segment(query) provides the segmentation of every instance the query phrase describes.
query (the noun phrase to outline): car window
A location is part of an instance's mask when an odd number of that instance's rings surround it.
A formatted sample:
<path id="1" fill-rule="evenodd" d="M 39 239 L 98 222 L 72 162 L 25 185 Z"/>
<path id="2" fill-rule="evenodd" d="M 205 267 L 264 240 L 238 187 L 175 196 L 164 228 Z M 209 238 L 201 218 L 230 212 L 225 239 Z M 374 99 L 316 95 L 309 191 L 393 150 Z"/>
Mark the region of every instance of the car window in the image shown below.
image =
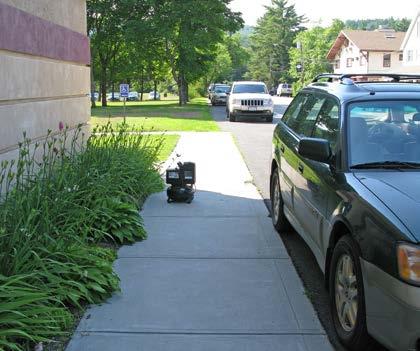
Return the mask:
<path id="1" fill-rule="evenodd" d="M 307 137 L 311 137 L 318 115 L 326 99 L 327 98 L 315 95 L 308 95 L 308 96 L 301 109 L 297 117 L 296 121 L 296 125 L 294 129 L 299 135 Z"/>
<path id="2" fill-rule="evenodd" d="M 367 163 L 388 161 L 409 162 L 420 163 L 420 102 L 416 101 L 397 101 L 388 100 L 382 101 L 355 102 L 349 105 L 348 112 L 347 135 L 350 166 Z"/>
<path id="3" fill-rule="evenodd" d="M 287 109 L 282 118 L 282 121 L 289 127 L 294 130 L 294 128 L 296 124 L 296 119 L 300 111 L 300 110 L 306 99 L 306 94 L 302 93 L 299 93 L 293 100 Z"/>
<path id="4" fill-rule="evenodd" d="M 215 93 L 225 93 L 230 91 L 230 87 L 228 86 L 218 86 L 214 89 Z"/>
<path id="5" fill-rule="evenodd" d="M 266 86 L 262 84 L 238 84 L 233 87 L 233 92 L 234 94 L 247 93 L 257 93 L 266 94 L 267 92 Z"/>
<path id="6" fill-rule="evenodd" d="M 312 136 L 316 138 L 320 138 L 325 139 L 329 141 L 333 150 L 335 149 L 338 137 L 339 127 L 339 104 L 335 99 L 327 97 L 319 113 Z"/>

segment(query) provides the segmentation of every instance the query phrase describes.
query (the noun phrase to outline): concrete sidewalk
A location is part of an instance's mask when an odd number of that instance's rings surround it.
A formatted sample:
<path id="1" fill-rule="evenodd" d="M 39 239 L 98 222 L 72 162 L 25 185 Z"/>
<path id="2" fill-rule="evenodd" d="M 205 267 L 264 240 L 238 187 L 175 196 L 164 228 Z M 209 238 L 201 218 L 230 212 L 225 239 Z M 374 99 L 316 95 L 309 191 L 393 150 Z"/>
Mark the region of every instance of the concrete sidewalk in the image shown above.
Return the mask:
<path id="1" fill-rule="evenodd" d="M 332 350 L 308 299 L 305 295 L 300 281 L 277 233 L 273 230 L 267 210 L 258 192 L 251 182 L 251 177 L 229 133 L 183 133 L 177 148 L 183 161 L 194 161 L 197 165 L 197 194 L 192 204 L 167 204 L 165 193 L 155 194 L 148 199 L 142 212 L 149 238 L 144 242 L 122 247 L 115 268 L 121 279 L 121 290 L 101 306 L 91 306 L 81 321 L 66 351 L 150 351 L 211 351 Z"/>

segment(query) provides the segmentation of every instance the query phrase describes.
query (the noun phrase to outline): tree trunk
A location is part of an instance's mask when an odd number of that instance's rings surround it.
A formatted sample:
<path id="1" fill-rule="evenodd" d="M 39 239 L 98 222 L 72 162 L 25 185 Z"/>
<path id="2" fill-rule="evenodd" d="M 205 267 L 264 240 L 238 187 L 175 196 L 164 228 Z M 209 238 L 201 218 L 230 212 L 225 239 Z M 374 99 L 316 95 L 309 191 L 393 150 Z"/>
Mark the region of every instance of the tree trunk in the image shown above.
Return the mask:
<path id="1" fill-rule="evenodd" d="M 101 93 L 102 103 L 102 107 L 107 107 L 107 101 L 106 97 L 107 89 L 106 68 L 103 67 L 105 66 L 102 66 L 101 75 Z"/>
<path id="2" fill-rule="evenodd" d="M 95 95 L 95 90 L 96 90 L 93 71 L 93 65 L 92 63 L 90 72 L 91 82 L 91 108 L 96 108 Z"/>
<path id="3" fill-rule="evenodd" d="M 179 105 L 185 105 L 187 102 L 188 87 L 184 75 L 180 74 L 179 79 L 177 82 L 179 95 Z"/>
<path id="4" fill-rule="evenodd" d="M 186 92 L 185 94 L 186 98 L 186 102 L 189 102 L 190 101 L 189 96 L 189 86 L 188 82 L 185 82 L 185 92 Z"/>
<path id="5" fill-rule="evenodd" d="M 155 91 L 154 96 L 154 100 L 157 100 L 157 95 L 156 97 L 157 93 L 157 82 L 158 81 L 154 80 L 154 93 Z"/>
<path id="6" fill-rule="evenodd" d="M 140 83 L 140 101 L 143 101 L 143 97 L 144 85 L 144 72 L 142 68 L 141 72 Z"/>

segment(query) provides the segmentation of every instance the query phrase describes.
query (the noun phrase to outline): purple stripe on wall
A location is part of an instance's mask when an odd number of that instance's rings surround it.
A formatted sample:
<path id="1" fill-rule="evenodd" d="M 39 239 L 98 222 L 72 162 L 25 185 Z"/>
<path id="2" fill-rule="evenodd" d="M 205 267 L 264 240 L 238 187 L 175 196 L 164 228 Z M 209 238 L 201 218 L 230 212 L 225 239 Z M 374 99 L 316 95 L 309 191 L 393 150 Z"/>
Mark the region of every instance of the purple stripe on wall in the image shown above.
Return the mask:
<path id="1" fill-rule="evenodd" d="M 0 49 L 12 51 L 27 54 L 83 64 L 90 64 L 90 47 L 88 37 L 82 34 L 45 20 L 10 6 L 0 3 Z"/>

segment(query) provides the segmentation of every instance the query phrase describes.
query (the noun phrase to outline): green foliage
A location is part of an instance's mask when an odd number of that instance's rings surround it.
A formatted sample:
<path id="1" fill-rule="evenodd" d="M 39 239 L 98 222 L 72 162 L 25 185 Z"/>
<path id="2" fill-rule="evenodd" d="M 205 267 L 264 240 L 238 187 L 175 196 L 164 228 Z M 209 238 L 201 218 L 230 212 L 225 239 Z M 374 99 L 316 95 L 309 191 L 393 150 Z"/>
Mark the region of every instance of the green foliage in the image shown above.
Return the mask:
<path id="1" fill-rule="evenodd" d="M 390 28 L 400 32 L 406 32 L 410 25 L 411 20 L 407 18 L 396 19 L 392 17 L 384 19 L 365 19 L 351 20 L 347 20 L 344 25 L 346 29 L 361 30 L 376 30 L 381 26 L 385 28 Z"/>
<path id="2" fill-rule="evenodd" d="M 150 72 L 148 79 L 156 79 L 167 68 L 161 59 L 157 66 L 156 61 L 162 51 L 157 50 L 158 46 L 152 31 L 147 21 L 152 5 L 151 1 L 135 0 L 87 0 L 87 26 L 91 44 L 93 81 L 92 90 L 96 89 L 94 81 L 99 81 L 102 98 L 102 104 L 106 106 L 106 94 L 109 84 L 113 85 L 117 82 L 129 82 L 138 78 L 145 79 L 145 73 Z"/>
<path id="3" fill-rule="evenodd" d="M 240 33 L 230 35 L 226 35 L 223 42 L 216 46 L 216 55 L 212 62 L 209 65 L 208 72 L 198 83 L 192 86 L 200 96 L 207 96 L 207 89 L 210 83 L 228 83 L 234 81 L 243 79 L 246 72 L 249 58 L 249 53 L 247 49 L 242 46 L 241 42 Z"/>
<path id="4" fill-rule="evenodd" d="M 254 31 L 254 27 L 247 25 L 245 25 L 238 33 L 240 40 L 241 45 L 245 48 L 249 48 L 250 46 L 250 38 Z"/>
<path id="5" fill-rule="evenodd" d="M 68 310 L 62 306 L 60 300 L 56 298 L 42 287 L 34 286 L 26 281 L 33 278 L 31 274 L 27 275 L 16 275 L 9 278 L 0 274 L 0 350 L 23 350 L 31 342 L 38 342 L 47 340 L 50 337 L 56 336 L 61 334 L 63 329 L 67 328 L 71 324 L 72 317 Z"/>
<path id="6" fill-rule="evenodd" d="M 174 79 L 177 83 L 180 98 L 179 103 L 186 104 L 188 95 L 188 85 L 197 81 L 207 73 L 209 65 L 217 54 L 217 44 L 223 42 L 225 32 L 234 32 L 242 26 L 242 21 L 240 14 L 232 12 L 228 6 L 231 0 L 186 0 L 182 1 L 174 0 L 163 0 L 155 3 L 154 10 L 155 16 L 154 21 L 156 29 L 160 34 L 165 44 L 166 53 Z"/>
<path id="7" fill-rule="evenodd" d="M 208 78 L 209 82 L 221 82 L 229 80 L 233 67 L 232 63 L 232 59 L 226 45 L 218 44 L 216 48 L 216 55 L 212 63 L 211 63 L 209 71 L 206 77 Z"/>
<path id="8" fill-rule="evenodd" d="M 294 94 L 311 81 L 318 74 L 332 71 L 331 63 L 327 60 L 326 56 L 337 36 L 343 28 L 344 24 L 339 20 L 335 20 L 331 26 L 327 28 L 317 27 L 298 33 L 295 40 L 295 45 L 289 50 L 290 58 L 290 68 L 289 72 L 292 78 L 296 81 L 293 86 Z M 303 65 L 303 70 L 299 73 L 295 67 L 299 64 Z M 297 48 L 298 41 L 300 44 L 300 48 Z"/>
<path id="9" fill-rule="evenodd" d="M 226 32 L 234 33 L 242 26 L 242 20 L 239 13 L 232 12 L 228 6 L 231 0 L 147 0 L 87 0 L 88 32 L 91 40 L 94 80 L 99 81 L 103 98 L 102 105 L 107 106 L 104 98 L 109 82 L 113 87 L 116 83 L 124 81 L 130 83 L 144 93 L 145 85 L 154 89 L 171 74 L 177 85 L 181 104 L 185 104 L 188 99 L 188 85 L 199 80 L 208 72 L 210 63 L 218 56 L 217 44 L 222 43 Z"/>
<path id="10" fill-rule="evenodd" d="M 266 6 L 267 10 L 263 17 L 259 19 L 257 24 L 251 37 L 251 57 L 248 69 L 247 78 L 265 81 L 269 87 L 275 86 L 280 82 L 290 82 L 289 69 L 289 50 L 294 44 L 294 40 L 297 33 L 303 29 L 301 25 L 306 19 L 302 16 L 297 15 L 294 5 L 289 5 L 287 0 L 272 0 L 271 6 Z"/>
<path id="11" fill-rule="evenodd" d="M 0 194 L 4 194 L 0 202 L 0 350 L 17 350 L 30 349 L 35 342 L 45 341 L 62 334 L 74 323 L 71 311 L 82 310 L 84 304 L 101 302 L 118 288 L 118 278 L 113 271 L 112 263 L 116 257 L 115 250 L 103 247 L 144 239 L 146 234 L 138 210 L 144 199 L 152 192 L 162 189 L 162 181 L 154 166 L 163 142 L 150 141 L 140 133 L 127 133 L 128 127 L 123 125 L 116 131 L 109 124 L 96 129 L 86 143 L 80 126 L 76 131 L 65 128 L 61 137 L 49 134 L 44 144 L 33 144 L 26 136 L 20 146 L 19 159 L 9 162 L 3 162 L 0 166 Z"/>

